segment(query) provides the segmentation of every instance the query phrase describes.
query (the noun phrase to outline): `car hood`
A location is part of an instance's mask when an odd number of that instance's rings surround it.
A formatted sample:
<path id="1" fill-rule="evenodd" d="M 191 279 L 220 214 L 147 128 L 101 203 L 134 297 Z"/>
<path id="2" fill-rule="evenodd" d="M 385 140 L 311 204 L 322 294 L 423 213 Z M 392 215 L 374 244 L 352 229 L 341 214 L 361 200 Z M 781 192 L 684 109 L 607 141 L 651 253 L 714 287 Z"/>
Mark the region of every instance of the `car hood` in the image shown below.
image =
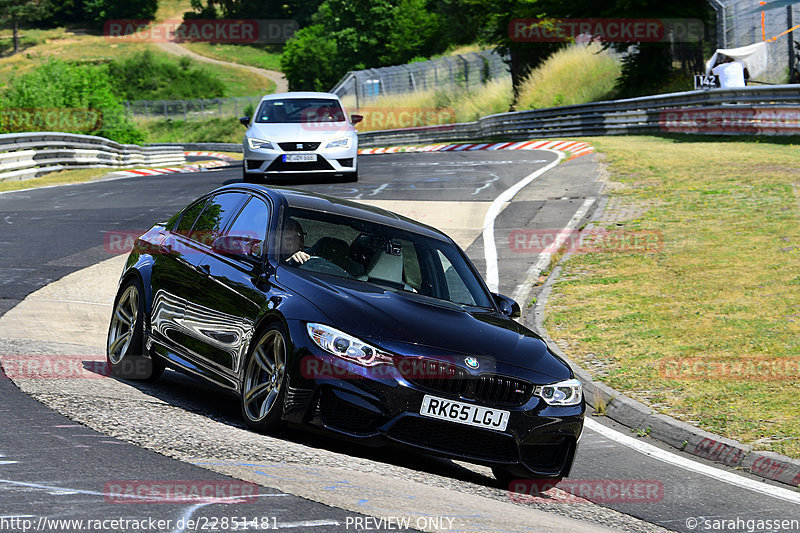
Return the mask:
<path id="1" fill-rule="evenodd" d="M 568 378 L 571 373 L 566 363 L 551 353 L 544 342 L 531 331 L 505 316 L 493 311 L 476 308 L 469 308 L 408 292 L 385 289 L 374 284 L 310 273 L 294 268 L 279 268 L 279 281 L 314 304 L 329 320 L 328 325 L 389 350 L 401 353 L 413 348 L 412 355 L 434 355 L 438 356 L 465 355 L 496 362 L 498 366 L 511 365 L 531 370 L 558 380 Z"/>
<path id="2" fill-rule="evenodd" d="M 323 142 L 327 140 L 332 140 L 348 136 L 356 130 L 348 123 L 319 123 L 281 124 L 253 123 L 247 131 L 246 136 L 277 142 Z"/>

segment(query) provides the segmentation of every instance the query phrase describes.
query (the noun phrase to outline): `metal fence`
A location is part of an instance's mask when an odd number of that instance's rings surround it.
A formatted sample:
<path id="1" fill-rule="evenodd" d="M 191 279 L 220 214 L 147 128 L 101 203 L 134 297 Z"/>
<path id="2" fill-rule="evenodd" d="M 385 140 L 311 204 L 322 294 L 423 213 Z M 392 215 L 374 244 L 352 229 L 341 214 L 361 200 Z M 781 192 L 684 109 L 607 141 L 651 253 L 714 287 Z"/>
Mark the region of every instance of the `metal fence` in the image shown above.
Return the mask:
<path id="1" fill-rule="evenodd" d="M 349 72 L 341 79 L 331 91 L 343 98 L 349 96 L 354 98 L 357 107 L 382 95 L 407 93 L 431 89 L 451 89 L 476 87 L 492 80 L 510 77 L 508 69 L 501 56 L 491 49 L 482 51 L 443 57 L 427 61 Z"/>
<path id="2" fill-rule="evenodd" d="M 142 100 L 124 102 L 129 115 L 137 119 L 168 119 L 184 121 L 200 120 L 223 117 L 239 117 L 244 115 L 244 111 L 248 106 L 257 107 L 261 97 L 231 97 L 225 98 L 182 100 Z"/>
<path id="3" fill-rule="evenodd" d="M 764 30 L 762 33 L 761 14 L 758 10 L 758 2 L 751 0 L 709 0 L 716 13 L 718 44 L 718 48 L 735 48 L 761 42 L 765 36 L 768 40 L 800 23 L 800 4 L 771 9 L 764 12 Z M 793 39 L 800 41 L 800 29 L 780 37 L 769 45 L 769 60 L 767 72 L 758 77 L 760 81 L 775 83 L 786 83 L 794 61 Z"/>

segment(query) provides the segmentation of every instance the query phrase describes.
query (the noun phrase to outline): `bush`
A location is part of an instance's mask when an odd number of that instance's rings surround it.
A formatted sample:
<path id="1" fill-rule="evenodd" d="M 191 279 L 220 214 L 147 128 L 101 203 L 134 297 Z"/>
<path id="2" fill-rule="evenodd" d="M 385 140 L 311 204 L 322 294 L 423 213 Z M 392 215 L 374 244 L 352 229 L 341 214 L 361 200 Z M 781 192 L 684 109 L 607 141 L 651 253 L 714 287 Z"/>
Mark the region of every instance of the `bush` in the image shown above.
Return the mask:
<path id="1" fill-rule="evenodd" d="M 149 49 L 129 57 L 111 62 L 110 72 L 118 93 L 125 100 L 163 100 L 225 97 L 225 85 L 214 72 L 206 68 L 198 66 L 188 57 L 182 57 L 177 61 L 170 58 L 156 56 Z"/>
<path id="2" fill-rule="evenodd" d="M 25 131 L 60 131 L 68 133 L 93 134 L 124 143 L 142 143 L 143 135 L 126 114 L 121 100 L 115 93 L 107 65 L 73 64 L 51 58 L 47 63 L 38 68 L 10 81 L 7 88 L 0 96 L 0 105 L 3 109 L 22 110 L 34 119 Z M 100 124 L 94 121 L 58 120 L 58 117 L 78 117 L 81 110 L 98 111 L 102 117 Z M 7 132 L 16 132 L 21 130 L 10 126 L 3 120 L 0 125 Z M 56 117 L 55 121 L 38 119 L 51 115 Z"/>

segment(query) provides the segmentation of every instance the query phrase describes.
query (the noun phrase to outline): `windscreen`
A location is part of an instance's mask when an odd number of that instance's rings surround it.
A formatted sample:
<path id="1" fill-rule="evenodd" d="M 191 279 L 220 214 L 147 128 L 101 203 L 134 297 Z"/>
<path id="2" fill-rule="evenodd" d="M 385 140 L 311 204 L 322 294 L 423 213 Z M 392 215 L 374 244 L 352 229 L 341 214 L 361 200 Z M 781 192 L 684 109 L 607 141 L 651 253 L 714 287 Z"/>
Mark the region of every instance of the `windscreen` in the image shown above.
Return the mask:
<path id="1" fill-rule="evenodd" d="M 382 224 L 318 211 L 290 208 L 285 211 L 279 250 L 280 260 L 284 265 L 310 272 L 369 283 L 393 290 L 404 291 L 464 305 L 491 308 L 489 296 L 458 247 L 452 243 Z"/>
<path id="2" fill-rule="evenodd" d="M 286 99 L 264 100 L 259 107 L 255 122 L 260 123 L 294 123 L 341 122 L 345 121 L 344 112 L 338 100 L 318 98 L 290 98 Z"/>

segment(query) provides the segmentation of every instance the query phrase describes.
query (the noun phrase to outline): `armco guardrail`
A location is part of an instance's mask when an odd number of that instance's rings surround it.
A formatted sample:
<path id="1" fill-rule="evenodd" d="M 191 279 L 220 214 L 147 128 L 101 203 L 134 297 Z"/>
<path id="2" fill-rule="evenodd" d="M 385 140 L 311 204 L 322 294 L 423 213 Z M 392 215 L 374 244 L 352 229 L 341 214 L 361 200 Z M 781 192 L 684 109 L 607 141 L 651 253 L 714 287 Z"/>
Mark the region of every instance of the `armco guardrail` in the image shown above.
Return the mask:
<path id="1" fill-rule="evenodd" d="M 179 146 L 161 147 L 142 147 L 137 145 L 121 144 L 101 137 L 53 132 L 38 132 L 34 133 L 0 134 L 0 181 L 25 179 L 49 172 L 71 168 L 94 168 L 133 167 L 143 165 L 171 165 L 184 163 L 183 147 Z"/>
<path id="2" fill-rule="evenodd" d="M 475 122 L 359 133 L 359 147 L 385 146 L 389 144 L 502 138 L 517 139 L 618 134 L 683 133 L 741 135 L 747 134 L 792 135 L 800 134 L 800 85 L 782 85 L 767 87 L 749 87 L 737 89 L 717 89 L 676 93 L 655 96 L 498 114 L 484 117 Z"/>

